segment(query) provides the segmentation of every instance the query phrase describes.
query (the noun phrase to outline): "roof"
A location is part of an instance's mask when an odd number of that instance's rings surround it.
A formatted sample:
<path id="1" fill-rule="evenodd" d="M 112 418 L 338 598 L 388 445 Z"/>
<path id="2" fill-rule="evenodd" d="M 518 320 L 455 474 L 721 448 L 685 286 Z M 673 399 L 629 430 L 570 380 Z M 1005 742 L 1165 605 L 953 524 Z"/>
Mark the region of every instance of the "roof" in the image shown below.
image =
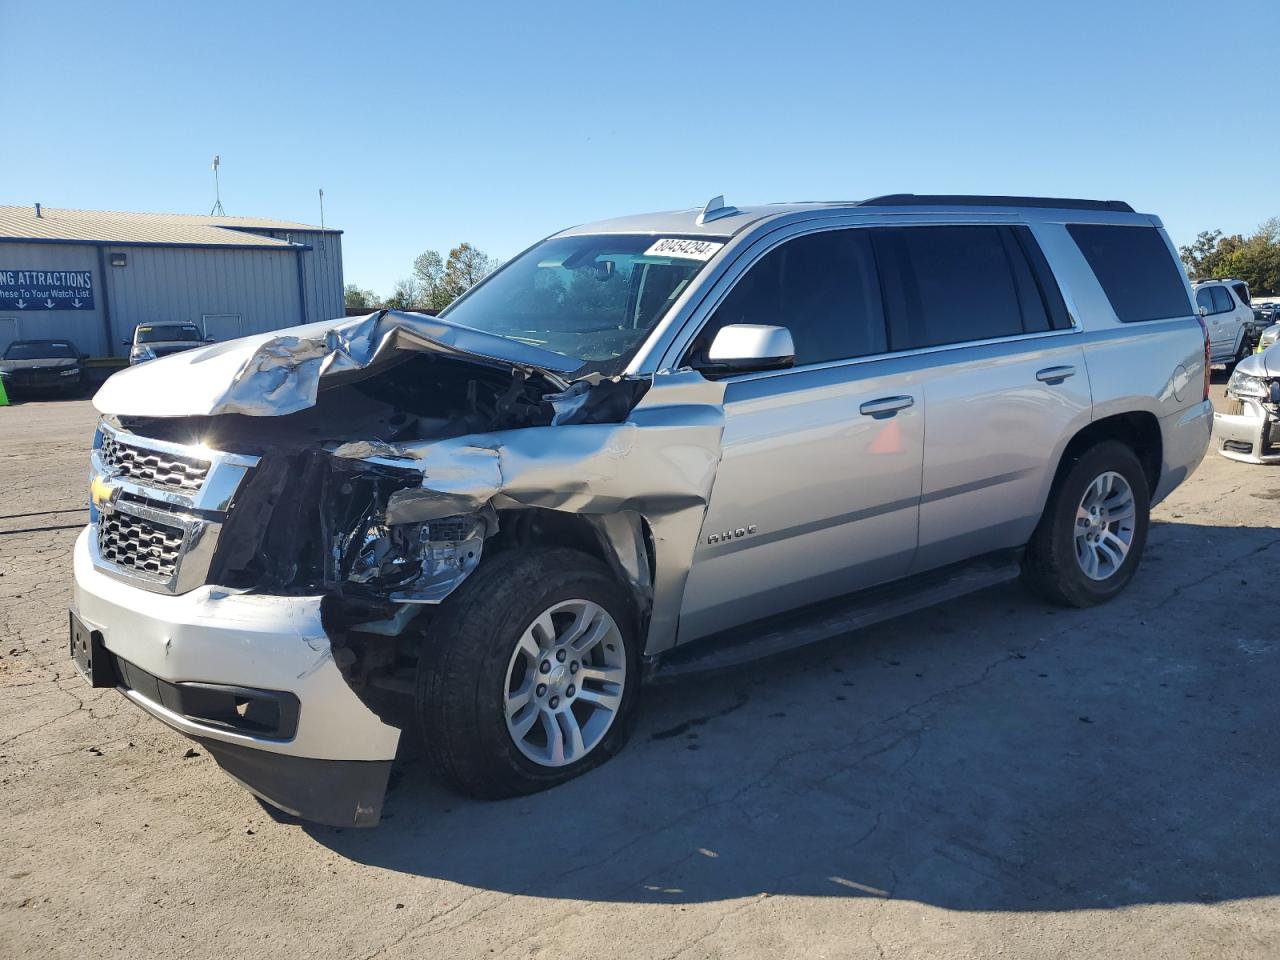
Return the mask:
<path id="1" fill-rule="evenodd" d="M 40 242 L 78 242 L 132 245 L 219 246 L 245 248 L 292 248 L 295 244 L 249 231 L 322 232 L 318 226 L 267 218 L 97 211 L 42 207 L 38 218 L 32 205 L 0 205 L 0 239 Z M 326 233 L 342 232 L 326 229 Z"/>
<path id="2" fill-rule="evenodd" d="M 1011 214 L 1026 210 L 1049 211 L 1039 219 L 1058 211 L 1090 211 L 1110 222 L 1113 214 L 1120 223 L 1137 215 L 1125 202 L 1036 197 L 892 194 L 861 201 L 837 201 L 782 203 L 735 207 L 723 205 L 723 198 L 717 197 L 707 207 L 634 215 L 579 225 L 560 232 L 564 236 L 603 233 L 619 233 L 730 237 L 763 220 L 773 220 L 789 215 L 834 211 L 871 216 L 899 213 L 952 212 L 982 208 L 988 213 Z"/>

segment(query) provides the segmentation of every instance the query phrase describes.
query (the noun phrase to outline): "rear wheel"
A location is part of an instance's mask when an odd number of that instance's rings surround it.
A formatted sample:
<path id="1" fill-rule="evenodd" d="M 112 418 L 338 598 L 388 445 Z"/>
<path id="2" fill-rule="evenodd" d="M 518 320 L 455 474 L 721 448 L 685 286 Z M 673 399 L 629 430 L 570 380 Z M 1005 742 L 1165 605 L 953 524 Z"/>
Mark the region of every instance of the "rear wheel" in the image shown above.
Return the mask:
<path id="1" fill-rule="evenodd" d="M 464 793 L 494 799 L 530 793 L 564 782 L 610 758 L 624 745 L 635 706 L 639 677 L 637 641 L 631 602 L 602 564 L 581 552 L 559 549 L 532 549 L 499 554 L 480 566 L 447 602 L 429 630 L 419 662 L 416 704 L 428 756 L 444 778 Z"/>
<path id="2" fill-rule="evenodd" d="M 1023 560 L 1023 581 L 1036 593 L 1056 603 L 1082 608 L 1112 599 L 1128 584 L 1137 568 L 1146 539 L 1149 522 L 1149 493 L 1145 472 L 1133 451 L 1122 443 L 1107 440 L 1085 451 L 1069 466 L 1054 489 Z"/>

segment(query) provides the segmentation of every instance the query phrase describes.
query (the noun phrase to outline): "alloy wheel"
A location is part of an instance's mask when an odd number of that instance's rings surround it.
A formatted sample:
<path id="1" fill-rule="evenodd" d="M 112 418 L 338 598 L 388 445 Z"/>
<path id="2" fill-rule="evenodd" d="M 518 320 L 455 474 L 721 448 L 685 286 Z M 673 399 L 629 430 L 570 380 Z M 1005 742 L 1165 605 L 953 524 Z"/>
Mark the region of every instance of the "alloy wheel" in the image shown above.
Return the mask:
<path id="1" fill-rule="evenodd" d="M 507 728 L 520 753 L 541 766 L 560 767 L 579 761 L 602 741 L 620 711 L 627 674 L 623 635 L 607 609 L 592 601 L 573 599 L 555 603 L 532 621 L 517 641 L 507 668 L 504 691 L 504 708 Z"/>
<path id="2" fill-rule="evenodd" d="M 1106 581 L 1123 565 L 1133 543 L 1136 521 L 1135 499 L 1129 483 L 1122 475 L 1114 471 L 1107 471 L 1095 478 L 1086 489 L 1077 510 L 1074 543 L 1077 562 L 1086 576 L 1095 581 Z"/>

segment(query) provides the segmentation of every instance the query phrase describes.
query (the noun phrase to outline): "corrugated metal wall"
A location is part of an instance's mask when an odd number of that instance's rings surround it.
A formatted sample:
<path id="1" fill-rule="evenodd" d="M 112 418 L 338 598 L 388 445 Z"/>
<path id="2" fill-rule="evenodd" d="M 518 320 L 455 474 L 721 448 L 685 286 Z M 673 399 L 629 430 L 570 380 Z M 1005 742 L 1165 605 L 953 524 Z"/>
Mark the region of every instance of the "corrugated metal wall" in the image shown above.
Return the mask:
<path id="1" fill-rule="evenodd" d="M 341 238 L 341 234 L 324 232 L 268 230 L 245 231 L 308 246 L 312 249 L 302 252 L 309 322 L 345 316 L 345 312 Z"/>
<path id="2" fill-rule="evenodd" d="M 103 320 L 103 294 L 96 247 L 91 245 L 8 242 L 0 242 L 0 270 L 86 270 L 93 274 L 94 310 L 48 310 L 34 303 L 21 310 L 0 307 L 0 354 L 15 339 L 38 339 L 65 338 L 71 340 L 81 351 L 101 357 L 107 346 Z"/>
<path id="3" fill-rule="evenodd" d="M 0 269 L 89 270 L 94 276 L 94 310 L 0 310 L 0 352 L 14 338 L 68 338 L 92 356 L 122 356 L 127 352 L 122 345 L 140 322 L 187 321 L 205 324 L 210 334 L 220 339 L 344 316 L 341 238 L 340 233 L 298 232 L 287 235 L 294 243 L 310 245 L 311 249 L 255 249 L 104 245 L 102 261 L 106 276 L 100 276 L 98 249 L 93 245 L 0 241 Z M 108 299 L 113 331 L 109 339 L 104 326 L 104 301 Z M 113 253 L 125 256 L 125 266 L 111 266 Z M 281 231 L 261 231 L 265 235 L 287 239 Z"/>
<path id="4" fill-rule="evenodd" d="M 239 317 L 237 324 L 223 322 L 208 332 L 221 339 L 235 334 L 248 335 L 306 322 L 300 301 L 298 274 L 298 252 L 287 249 L 198 248 L 107 245 L 105 253 L 112 326 L 118 333 L 117 342 L 129 338 L 137 324 L 176 321 L 204 324 L 206 316 Z M 112 254 L 124 254 L 125 266 L 111 266 Z"/>

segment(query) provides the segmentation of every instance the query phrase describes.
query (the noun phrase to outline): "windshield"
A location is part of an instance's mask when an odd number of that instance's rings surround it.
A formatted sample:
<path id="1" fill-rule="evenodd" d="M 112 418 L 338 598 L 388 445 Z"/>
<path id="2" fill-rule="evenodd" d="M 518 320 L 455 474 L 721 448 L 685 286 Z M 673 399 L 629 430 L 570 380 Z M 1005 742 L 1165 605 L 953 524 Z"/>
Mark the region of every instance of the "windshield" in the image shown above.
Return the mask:
<path id="1" fill-rule="evenodd" d="M 624 235 L 589 235 L 549 239 L 537 245 L 511 262 L 443 314 L 452 322 L 514 339 L 578 359 L 598 371 L 634 351 L 710 258 L 724 245 L 724 238 L 691 238 Z"/>
<path id="2" fill-rule="evenodd" d="M 10 344 L 4 355 L 4 359 L 11 360 L 23 360 L 77 358 L 78 354 L 74 347 L 67 341 L 35 341 L 33 342 L 15 342 Z"/>
<path id="3" fill-rule="evenodd" d="M 201 342 L 203 338 L 198 327 L 192 324 L 175 325 L 141 325 L 136 328 L 136 338 L 135 342 L 140 344 L 162 342 Z"/>

